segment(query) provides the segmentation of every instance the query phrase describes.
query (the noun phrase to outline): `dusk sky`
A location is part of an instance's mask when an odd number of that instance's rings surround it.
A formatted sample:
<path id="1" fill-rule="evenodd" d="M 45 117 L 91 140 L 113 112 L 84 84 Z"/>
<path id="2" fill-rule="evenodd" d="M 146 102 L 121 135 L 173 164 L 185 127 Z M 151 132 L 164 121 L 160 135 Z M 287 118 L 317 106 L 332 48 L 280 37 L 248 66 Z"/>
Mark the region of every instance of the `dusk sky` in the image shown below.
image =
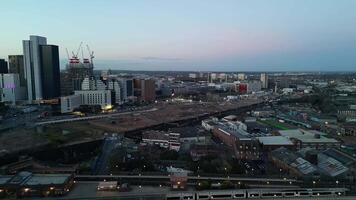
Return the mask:
<path id="1" fill-rule="evenodd" d="M 90 46 L 95 53 L 96 69 L 163 70 L 180 70 L 247 71 L 296 71 L 311 70 L 315 71 L 356 70 L 356 0 L 178 0 L 174 1 L 162 0 L 10 0 L 2 0 L 0 4 L 0 58 L 6 58 L 10 54 L 22 54 L 22 40 L 28 39 L 29 35 L 39 35 L 47 37 L 48 43 L 60 46 L 60 58 L 67 59 L 65 47 L 71 51 L 76 49 L 81 41 Z M 84 54 L 88 54 L 85 47 Z"/>

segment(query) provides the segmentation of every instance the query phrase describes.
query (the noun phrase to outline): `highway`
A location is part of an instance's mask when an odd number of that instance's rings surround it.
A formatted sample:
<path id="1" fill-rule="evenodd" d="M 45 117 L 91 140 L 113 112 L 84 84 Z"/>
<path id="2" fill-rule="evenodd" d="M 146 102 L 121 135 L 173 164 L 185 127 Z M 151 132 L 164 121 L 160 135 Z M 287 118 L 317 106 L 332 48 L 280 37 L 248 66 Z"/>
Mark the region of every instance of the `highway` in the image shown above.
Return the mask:
<path id="1" fill-rule="evenodd" d="M 109 114 L 105 114 L 92 116 L 84 117 L 73 118 L 65 119 L 53 120 L 38 122 L 34 124 L 37 126 L 52 124 L 55 124 L 72 122 L 79 121 L 92 120 L 104 118 L 109 118 L 111 117 L 123 115 L 135 113 L 135 114 L 140 113 L 150 112 L 158 110 L 157 108 L 150 108 L 152 109 L 137 111 L 132 111 L 116 113 Z"/>

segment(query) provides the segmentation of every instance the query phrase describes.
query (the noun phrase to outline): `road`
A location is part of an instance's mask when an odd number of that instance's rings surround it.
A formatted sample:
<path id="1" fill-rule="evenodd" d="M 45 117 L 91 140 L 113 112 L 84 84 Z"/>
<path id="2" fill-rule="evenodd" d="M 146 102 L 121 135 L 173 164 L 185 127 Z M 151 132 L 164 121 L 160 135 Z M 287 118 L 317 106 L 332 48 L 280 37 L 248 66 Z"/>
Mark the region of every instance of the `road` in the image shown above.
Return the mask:
<path id="1" fill-rule="evenodd" d="M 98 186 L 98 182 L 77 182 L 71 192 L 65 196 L 61 197 L 45 198 L 40 199 L 56 199 L 71 200 L 98 199 L 107 200 L 111 199 L 128 200 L 160 200 L 164 200 L 166 195 L 170 193 L 178 193 L 171 191 L 170 187 L 162 186 L 149 186 L 143 185 L 142 187 L 138 186 L 131 186 L 132 190 L 128 192 L 108 191 L 97 191 L 96 187 Z M 352 200 L 356 199 L 354 196 L 341 196 L 339 197 L 297 197 L 289 198 L 287 199 L 314 200 L 338 200 L 336 199 L 343 200 Z M 192 193 L 196 192 L 191 188 L 188 188 L 188 190 L 182 192 L 184 193 Z M 274 198 L 262 198 L 269 200 L 276 199 Z M 283 199 L 282 197 L 278 199 Z"/>
<path id="2" fill-rule="evenodd" d="M 105 114 L 92 116 L 84 117 L 73 118 L 65 119 L 53 120 L 38 122 L 34 124 L 37 126 L 52 124 L 65 123 L 69 122 L 80 121 L 91 120 L 105 118 L 109 118 L 111 117 L 123 115 L 135 113 L 142 113 L 155 111 L 158 109 L 156 108 L 150 108 L 152 109 L 138 111 L 134 111 L 115 113 L 109 114 Z"/>
<path id="3" fill-rule="evenodd" d="M 96 187 L 98 186 L 98 182 L 76 182 L 75 186 L 71 192 L 67 195 L 63 197 L 57 199 L 68 199 L 66 200 L 73 199 L 84 199 L 120 199 L 124 200 L 128 199 L 132 200 L 137 199 L 146 200 L 144 199 L 155 200 L 159 200 L 163 199 L 165 194 L 170 191 L 170 187 L 146 186 L 141 187 L 137 186 L 131 186 L 132 190 L 129 192 L 107 191 L 97 191 Z M 52 197 L 47 199 L 53 199 Z"/>

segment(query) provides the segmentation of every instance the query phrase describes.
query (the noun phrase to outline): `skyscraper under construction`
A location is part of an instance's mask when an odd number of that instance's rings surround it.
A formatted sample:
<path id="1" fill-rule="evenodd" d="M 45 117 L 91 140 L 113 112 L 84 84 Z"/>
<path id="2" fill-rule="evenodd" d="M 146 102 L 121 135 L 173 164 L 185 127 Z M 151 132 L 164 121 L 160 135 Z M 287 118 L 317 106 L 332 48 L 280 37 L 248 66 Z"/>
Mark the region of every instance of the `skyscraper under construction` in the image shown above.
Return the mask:
<path id="1" fill-rule="evenodd" d="M 66 70 L 61 74 L 61 95 L 68 95 L 73 94 L 75 90 L 81 90 L 81 85 L 84 78 L 89 77 L 93 77 L 93 67 L 94 69 L 93 61 L 94 55 L 93 57 L 93 52 L 90 51 L 89 46 L 88 49 L 90 55 L 90 59 L 84 58 L 83 58 L 82 62 L 78 57 L 78 51 L 77 54 L 73 54 L 71 58 L 70 59 L 68 55 L 68 62 L 66 66 Z M 82 46 L 80 45 L 79 49 Z"/>

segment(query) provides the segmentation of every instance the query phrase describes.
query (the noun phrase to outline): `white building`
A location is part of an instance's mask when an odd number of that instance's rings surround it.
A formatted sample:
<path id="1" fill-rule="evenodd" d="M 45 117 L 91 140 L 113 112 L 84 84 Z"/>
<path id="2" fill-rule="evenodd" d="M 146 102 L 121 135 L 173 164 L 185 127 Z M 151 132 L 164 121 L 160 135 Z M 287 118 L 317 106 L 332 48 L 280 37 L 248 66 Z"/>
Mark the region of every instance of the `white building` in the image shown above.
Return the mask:
<path id="1" fill-rule="evenodd" d="M 113 96 L 114 94 L 113 99 L 115 102 L 115 103 L 120 105 L 124 103 L 123 102 L 121 95 L 122 97 L 120 83 L 115 79 L 111 79 L 109 80 L 108 81 L 108 89 L 112 91 L 113 92 L 112 94 Z"/>
<path id="2" fill-rule="evenodd" d="M 92 78 L 87 78 L 89 77 L 83 79 L 85 80 L 82 81 L 81 88 L 83 90 L 106 90 L 106 86 L 105 83 L 100 80 L 99 80 Z"/>
<path id="3" fill-rule="evenodd" d="M 217 74 L 215 73 L 211 73 L 210 75 L 210 79 L 211 81 L 209 82 L 212 82 L 217 79 Z"/>
<path id="4" fill-rule="evenodd" d="M 241 81 L 245 80 L 245 74 L 243 73 L 238 73 L 237 77 L 239 81 L 240 80 Z"/>
<path id="5" fill-rule="evenodd" d="M 72 112 L 81 105 L 81 96 L 79 95 L 72 95 L 63 97 L 60 98 L 61 108 L 61 113 L 65 113 Z"/>
<path id="6" fill-rule="evenodd" d="M 195 73 L 189 73 L 189 78 L 193 78 L 193 79 L 197 78 L 197 74 Z"/>
<path id="7" fill-rule="evenodd" d="M 261 81 L 248 81 L 247 86 L 247 93 L 253 93 L 261 91 Z"/>
<path id="8" fill-rule="evenodd" d="M 48 40 L 44 37 L 38 36 L 30 36 L 30 40 L 23 40 L 23 47 L 24 61 L 25 77 L 27 81 L 27 91 L 28 99 L 29 101 L 42 99 L 42 79 L 41 75 L 40 52 L 40 45 L 46 45 Z"/>
<path id="9" fill-rule="evenodd" d="M 268 75 L 266 73 L 262 73 L 260 79 L 262 83 L 262 88 L 264 89 L 268 88 Z"/>
<path id="10" fill-rule="evenodd" d="M 19 74 L 0 74 L 0 102 L 5 102 L 10 103 L 14 105 L 17 101 L 26 99 L 25 98 L 26 90 L 25 88 L 20 86 L 20 83 Z"/>
<path id="11" fill-rule="evenodd" d="M 80 95 L 81 101 L 81 105 L 100 105 L 102 109 L 104 109 L 112 106 L 111 97 L 111 91 L 109 90 L 81 90 L 77 91 L 74 91 L 75 96 L 76 95 Z"/>

